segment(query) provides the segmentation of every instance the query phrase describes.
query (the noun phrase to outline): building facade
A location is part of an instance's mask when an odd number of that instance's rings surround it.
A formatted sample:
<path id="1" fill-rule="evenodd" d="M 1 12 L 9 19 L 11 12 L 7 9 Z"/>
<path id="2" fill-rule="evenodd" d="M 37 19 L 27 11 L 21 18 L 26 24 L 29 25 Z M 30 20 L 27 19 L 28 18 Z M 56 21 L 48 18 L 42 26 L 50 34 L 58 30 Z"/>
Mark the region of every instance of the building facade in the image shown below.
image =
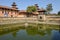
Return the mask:
<path id="1" fill-rule="evenodd" d="M 11 5 L 12 7 L 2 6 L 0 5 L 0 19 L 1 17 L 12 17 L 13 18 L 13 17 L 20 17 L 20 18 L 23 17 L 24 18 L 24 17 L 31 17 L 31 18 L 34 17 L 37 18 L 38 20 L 43 20 L 43 21 L 46 21 L 46 20 L 60 20 L 60 16 L 57 17 L 57 16 L 53 15 L 52 16 L 51 15 L 45 15 L 46 12 L 46 10 L 42 9 L 39 8 L 39 6 L 37 4 L 34 5 L 36 6 L 37 12 L 32 12 L 31 14 L 27 13 L 25 10 L 18 10 L 17 6 L 15 2 L 13 2 L 13 4 Z M 54 17 L 53 17 L 54 16 Z"/>
<path id="2" fill-rule="evenodd" d="M 0 4 L 0 17 L 37 17 L 39 13 L 37 12 L 33 12 L 30 14 L 28 13 L 24 10 L 18 10 L 17 6 L 15 2 L 14 1 L 12 5 L 11 6 L 13 7 L 1 6 Z M 35 5 L 37 9 L 38 10 L 39 10 L 37 4 L 35 4 Z M 41 12 L 40 10 L 41 14 L 45 11 L 41 10 Z"/>
<path id="3" fill-rule="evenodd" d="M 17 16 L 19 12 L 19 10 L 17 8 L 15 2 L 14 4 L 13 2 L 12 7 L 2 6 L 0 6 L 0 17 L 17 17 Z"/>

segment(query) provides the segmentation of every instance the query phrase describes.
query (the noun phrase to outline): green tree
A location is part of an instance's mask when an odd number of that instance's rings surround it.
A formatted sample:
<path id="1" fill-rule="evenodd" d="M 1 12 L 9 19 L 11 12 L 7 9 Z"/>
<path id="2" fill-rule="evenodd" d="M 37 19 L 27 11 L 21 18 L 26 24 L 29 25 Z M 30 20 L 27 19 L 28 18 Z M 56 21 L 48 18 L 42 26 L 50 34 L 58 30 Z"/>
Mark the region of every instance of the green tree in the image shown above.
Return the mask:
<path id="1" fill-rule="evenodd" d="M 47 12 L 49 13 L 53 10 L 52 5 L 53 4 L 48 4 L 46 8 Z"/>
<path id="2" fill-rule="evenodd" d="M 60 11 L 59 10 L 58 15 L 60 15 Z"/>
<path id="3" fill-rule="evenodd" d="M 28 6 L 27 9 L 28 14 L 29 13 L 34 12 L 38 11 L 37 10 L 35 6 Z"/>

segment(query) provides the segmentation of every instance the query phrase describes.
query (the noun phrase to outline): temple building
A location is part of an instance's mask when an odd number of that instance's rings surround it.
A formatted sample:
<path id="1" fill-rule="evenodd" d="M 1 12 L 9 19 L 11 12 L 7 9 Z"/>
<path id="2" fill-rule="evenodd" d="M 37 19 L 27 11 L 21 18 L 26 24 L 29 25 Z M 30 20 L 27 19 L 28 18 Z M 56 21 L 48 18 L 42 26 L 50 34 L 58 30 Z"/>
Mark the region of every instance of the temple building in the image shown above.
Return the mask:
<path id="1" fill-rule="evenodd" d="M 15 2 L 14 1 L 12 5 L 11 6 L 13 7 L 3 6 L 0 5 L 0 17 L 37 17 L 39 13 L 40 14 L 44 14 L 45 10 L 41 9 L 39 9 L 39 7 L 36 3 L 35 5 L 37 9 L 37 12 L 33 12 L 30 14 L 28 13 L 24 10 L 18 10 L 17 6 Z"/>
<path id="2" fill-rule="evenodd" d="M 15 2 L 13 2 L 12 7 L 2 6 L 0 6 L 0 17 L 17 17 L 17 16 L 19 12 L 19 11 L 16 6 Z"/>
<path id="3" fill-rule="evenodd" d="M 40 21 L 46 21 L 47 19 L 47 23 L 49 21 L 55 21 L 53 20 L 57 21 L 60 21 L 60 16 L 54 15 L 49 15 L 51 14 L 47 15 L 44 14 L 46 14 L 46 10 L 42 9 L 44 8 L 39 8 L 38 4 L 33 5 L 36 6 L 37 11 L 35 12 L 29 13 L 25 10 L 18 10 L 17 6 L 15 2 L 13 2 L 11 6 L 12 7 L 4 6 L 0 5 L 0 18 L 19 18 L 17 17 L 21 18 L 25 18 L 23 19 L 28 18 L 30 18 L 32 21 L 32 17 L 34 19 L 35 18 L 39 20 Z"/>

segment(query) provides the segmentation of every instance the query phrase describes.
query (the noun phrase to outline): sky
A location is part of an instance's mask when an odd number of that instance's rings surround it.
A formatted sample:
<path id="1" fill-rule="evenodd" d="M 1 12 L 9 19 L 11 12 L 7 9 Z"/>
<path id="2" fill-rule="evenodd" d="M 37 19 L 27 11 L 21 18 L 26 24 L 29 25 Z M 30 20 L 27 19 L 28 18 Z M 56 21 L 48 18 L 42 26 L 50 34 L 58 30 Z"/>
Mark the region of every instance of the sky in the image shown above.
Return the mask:
<path id="1" fill-rule="evenodd" d="M 9 6 L 10 7 L 13 2 L 16 2 L 17 6 L 19 9 L 20 10 L 26 10 L 27 7 L 35 4 L 38 4 L 39 8 L 43 8 L 46 9 L 47 5 L 51 3 L 52 3 L 52 7 L 53 9 L 52 13 L 58 13 L 56 12 L 60 11 L 60 7 L 59 3 L 60 5 L 60 0 L 0 0 L 0 5 L 7 6 Z"/>

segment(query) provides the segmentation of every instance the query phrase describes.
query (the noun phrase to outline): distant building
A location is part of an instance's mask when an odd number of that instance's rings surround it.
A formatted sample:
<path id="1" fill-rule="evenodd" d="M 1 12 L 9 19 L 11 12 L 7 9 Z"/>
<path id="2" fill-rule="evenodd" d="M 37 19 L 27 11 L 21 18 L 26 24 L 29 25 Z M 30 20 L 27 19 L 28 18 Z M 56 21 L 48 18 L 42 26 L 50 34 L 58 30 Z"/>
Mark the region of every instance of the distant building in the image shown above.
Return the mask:
<path id="1" fill-rule="evenodd" d="M 0 18 L 3 17 L 8 17 L 6 18 L 11 17 L 32 17 L 30 18 L 34 17 L 39 20 L 43 20 L 44 21 L 49 20 L 47 21 L 55 20 L 55 21 L 59 20 L 60 22 L 60 16 L 58 16 L 54 14 L 55 15 L 51 14 L 45 15 L 46 14 L 46 10 L 42 9 L 44 8 L 39 8 L 38 4 L 35 4 L 37 11 L 38 12 L 27 13 L 26 10 L 18 10 L 17 6 L 15 2 L 14 1 L 12 5 L 11 6 L 13 7 L 1 6 L 0 4 Z"/>
<path id="2" fill-rule="evenodd" d="M 0 17 L 17 17 L 17 16 L 19 12 L 19 11 L 16 6 L 15 2 L 13 2 L 12 7 L 2 6 L 0 4 Z"/>
<path id="3" fill-rule="evenodd" d="M 12 5 L 11 6 L 13 7 L 1 6 L 0 4 L 0 17 L 37 17 L 39 13 L 40 14 L 44 14 L 45 10 L 39 9 L 37 4 L 34 5 L 37 7 L 38 12 L 33 12 L 30 14 L 29 14 L 24 10 L 18 10 L 17 6 L 15 2 L 14 1 Z"/>

